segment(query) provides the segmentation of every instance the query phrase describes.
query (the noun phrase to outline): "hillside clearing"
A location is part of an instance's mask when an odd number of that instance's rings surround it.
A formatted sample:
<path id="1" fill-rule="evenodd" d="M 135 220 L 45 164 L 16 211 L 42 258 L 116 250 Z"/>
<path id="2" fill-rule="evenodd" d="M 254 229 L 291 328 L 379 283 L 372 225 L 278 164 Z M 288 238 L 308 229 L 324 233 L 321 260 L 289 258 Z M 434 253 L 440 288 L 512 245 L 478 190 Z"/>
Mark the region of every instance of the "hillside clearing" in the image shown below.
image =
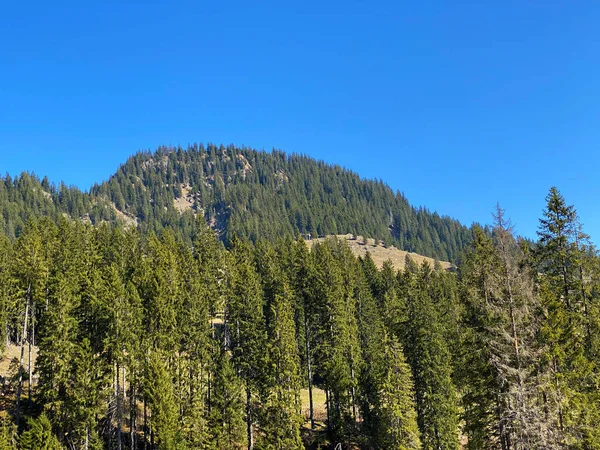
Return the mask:
<path id="1" fill-rule="evenodd" d="M 398 249 L 393 246 L 385 247 L 382 243 L 375 244 L 375 239 L 367 238 L 366 245 L 363 236 L 358 236 L 354 237 L 351 233 L 344 235 L 337 235 L 336 237 L 341 240 L 347 242 L 350 248 L 356 256 L 364 258 L 368 252 L 378 268 L 382 267 L 385 261 L 390 261 L 396 270 L 404 270 L 406 259 L 408 255 L 416 264 L 421 265 L 426 261 L 433 267 L 436 260 L 432 258 Z M 316 243 L 321 242 L 334 236 L 327 236 L 327 237 L 308 240 L 306 242 L 310 249 Z M 447 270 L 454 266 L 449 262 L 443 261 L 439 261 L 442 268 Z"/>

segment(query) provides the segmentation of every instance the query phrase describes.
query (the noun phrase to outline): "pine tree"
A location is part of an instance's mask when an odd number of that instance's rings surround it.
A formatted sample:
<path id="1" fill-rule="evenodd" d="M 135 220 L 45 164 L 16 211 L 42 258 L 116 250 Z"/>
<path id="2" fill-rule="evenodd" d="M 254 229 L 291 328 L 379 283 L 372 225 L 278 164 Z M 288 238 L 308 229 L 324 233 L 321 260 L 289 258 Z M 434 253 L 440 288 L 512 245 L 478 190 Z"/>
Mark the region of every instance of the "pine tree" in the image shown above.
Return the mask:
<path id="1" fill-rule="evenodd" d="M 559 448 L 563 440 L 558 424 L 557 404 L 551 391 L 549 368 L 543 358 L 544 348 L 540 342 L 544 329 L 539 314 L 541 306 L 534 284 L 535 276 L 523 250 L 513 238 L 510 223 L 504 219 L 504 211 L 497 207 L 493 240 L 478 229 L 473 250 L 465 259 L 462 274 L 466 307 L 466 352 L 463 373 L 467 382 L 463 400 L 466 413 L 470 448 L 535 449 Z"/>
<path id="2" fill-rule="evenodd" d="M 184 448 L 183 440 L 179 428 L 177 403 L 174 392 L 171 374 L 169 372 L 164 361 L 169 356 L 157 351 L 150 352 L 147 369 L 145 392 L 147 396 L 149 405 L 152 412 L 151 424 L 158 450 L 179 450 Z"/>
<path id="3" fill-rule="evenodd" d="M 433 274 L 428 264 L 424 264 L 416 275 L 408 273 L 406 277 L 407 281 L 403 287 L 407 290 L 408 298 L 409 320 L 407 325 L 406 342 L 407 358 L 411 366 L 415 389 L 418 420 L 423 448 L 428 450 L 441 449 L 458 449 L 458 425 L 457 396 L 452 380 L 452 365 L 451 356 L 445 339 L 443 325 L 438 312 L 427 290 L 428 285 L 432 283 Z"/>
<path id="4" fill-rule="evenodd" d="M 314 265 L 306 243 L 299 235 L 297 240 L 290 245 L 288 254 L 289 258 L 286 272 L 296 298 L 294 303 L 295 313 L 297 347 L 300 355 L 300 362 L 305 382 L 304 386 L 308 387 L 309 401 L 309 418 L 311 429 L 315 430 L 314 403 L 313 399 L 315 346 L 317 341 L 317 330 L 319 321 L 317 300 L 314 295 L 311 281 L 314 277 Z M 280 259 L 284 257 L 280 251 Z M 285 252 L 285 248 L 281 251 Z"/>
<path id="5" fill-rule="evenodd" d="M 14 304 L 18 312 L 18 318 L 15 325 L 22 329 L 20 336 L 21 353 L 19 367 L 19 378 L 16 403 L 16 422 L 19 427 L 21 411 L 21 401 L 24 370 L 23 362 L 25 354 L 25 344 L 28 344 L 28 357 L 29 377 L 31 381 L 31 363 L 32 341 L 34 341 L 35 325 L 38 307 L 44 299 L 48 276 L 49 264 L 44 247 L 41 230 L 38 223 L 33 220 L 29 220 L 23 232 L 15 243 L 15 257 L 13 261 L 13 280 L 12 284 L 14 299 Z M 31 384 L 29 384 L 29 400 L 31 400 Z"/>
<path id="6" fill-rule="evenodd" d="M 356 351 L 359 347 L 358 342 L 358 330 L 356 324 L 354 300 L 346 288 L 342 267 L 348 268 L 350 261 L 337 261 L 334 255 L 338 241 L 331 240 L 313 247 L 316 263 L 314 285 L 314 296 L 322 302 L 317 313 L 319 320 L 318 339 L 315 350 L 318 363 L 318 370 L 322 374 L 324 387 L 328 395 L 327 417 L 330 434 L 336 440 L 347 440 L 352 432 L 354 426 L 352 394 L 357 382 L 355 372 L 358 368 Z"/>
<path id="7" fill-rule="evenodd" d="M 457 377 L 462 394 L 463 415 L 465 422 L 464 432 L 468 439 L 468 449 L 473 450 L 495 449 L 499 447 L 498 437 L 500 433 L 496 420 L 497 402 L 500 389 L 490 358 L 488 330 L 492 324 L 489 315 L 482 312 L 489 301 L 495 273 L 499 272 L 500 262 L 494 249 L 493 242 L 481 228 L 475 228 L 475 237 L 470 249 L 466 253 L 460 268 L 461 294 L 465 307 L 461 340 L 461 351 Z"/>
<path id="8" fill-rule="evenodd" d="M 246 403 L 247 449 L 254 449 L 255 439 L 255 429 L 259 406 L 259 400 L 258 395 L 264 384 L 264 369 L 267 363 L 266 344 L 266 334 L 263 305 L 263 294 L 259 277 L 253 265 L 250 244 L 234 239 L 232 243 L 231 253 L 233 258 L 232 265 L 232 270 L 229 280 L 229 302 L 227 306 L 226 317 L 233 363 L 244 382 Z"/>
<path id="9" fill-rule="evenodd" d="M 10 298 L 10 285 L 9 285 L 11 277 L 10 271 L 10 267 L 12 247 L 10 241 L 4 235 L 0 235 L 0 356 L 2 356 L 4 352 L 6 343 L 9 337 L 8 334 L 8 322 Z"/>
<path id="10" fill-rule="evenodd" d="M 15 426 L 10 419 L 6 418 L 0 420 L 0 450 L 17 450 L 17 431 Z"/>
<path id="11" fill-rule="evenodd" d="M 51 424 L 45 413 L 34 419 L 28 419 L 28 429 L 22 433 L 19 439 L 20 450 L 62 450 L 63 448 L 57 438 L 53 433 Z"/>
<path id="12" fill-rule="evenodd" d="M 177 394 L 180 405 L 180 414 L 183 425 L 184 436 L 190 448 L 202 448 L 209 440 L 205 407 L 206 391 L 205 373 L 210 369 L 211 335 L 209 314 L 210 304 L 206 285 L 202 284 L 197 260 L 189 249 L 181 247 L 179 254 L 179 264 L 183 277 L 182 303 L 178 318 L 181 334 L 177 372 L 178 376 L 177 387 Z"/>
<path id="13" fill-rule="evenodd" d="M 215 362 L 211 396 L 209 419 L 209 427 L 214 447 L 219 450 L 240 449 L 244 447 L 246 437 L 245 433 L 244 414 L 243 386 L 234 369 L 229 353 L 219 343 L 216 347 L 216 353 L 213 357 Z"/>
<path id="14" fill-rule="evenodd" d="M 359 402 L 363 421 L 362 431 L 365 448 L 415 449 L 420 448 L 419 432 L 417 423 L 412 376 L 399 341 L 388 334 L 377 302 L 371 291 L 373 273 L 369 265 L 362 264 L 363 273 L 358 282 L 358 321 L 361 346 L 365 367 L 360 376 Z"/>
<path id="15" fill-rule="evenodd" d="M 64 443 L 67 436 L 75 430 L 70 427 L 74 425 L 72 412 L 70 406 L 72 402 L 86 400 L 72 397 L 75 393 L 71 388 L 74 365 L 77 358 L 79 342 L 78 343 L 79 327 L 76 312 L 81 300 L 80 289 L 81 279 L 85 271 L 84 268 L 81 243 L 87 241 L 84 236 L 85 230 L 83 226 L 63 221 L 59 227 L 57 249 L 53 262 L 50 275 L 47 306 L 43 312 L 40 325 L 39 353 L 36 370 L 39 374 L 39 398 L 53 425 L 58 432 L 58 438 Z"/>
<path id="16" fill-rule="evenodd" d="M 271 449 L 286 449 L 303 448 L 300 438 L 300 430 L 301 422 L 299 396 L 300 383 L 298 350 L 296 346 L 296 333 L 294 323 L 292 301 L 293 295 L 281 266 L 277 263 L 278 259 L 273 247 L 263 243 L 256 247 L 256 263 L 263 287 L 265 299 L 268 357 L 270 370 L 267 370 L 265 384 L 262 390 L 264 408 L 262 420 L 264 437 L 259 444 L 260 448 Z"/>
<path id="17" fill-rule="evenodd" d="M 544 338 L 548 346 L 548 356 L 554 375 L 555 396 L 559 404 L 559 429 L 565 436 L 564 442 L 571 445 L 581 442 L 585 442 L 592 447 L 600 444 L 600 435 L 590 423 L 600 416 L 600 409 L 597 402 L 597 373 L 589 353 L 591 337 L 589 316 L 587 312 L 590 306 L 585 287 L 587 278 L 583 274 L 584 248 L 580 244 L 586 237 L 582 231 L 575 208 L 567 204 L 564 198 L 553 186 L 546 198 L 547 204 L 540 221 L 537 257 L 539 269 L 545 274 L 544 282 L 548 287 L 545 306 L 549 309 L 549 322 L 545 330 Z"/>
<path id="18" fill-rule="evenodd" d="M 371 366 L 377 394 L 373 404 L 373 422 L 376 426 L 376 430 L 373 434 L 373 448 L 380 448 L 404 450 L 420 449 L 421 445 L 416 413 L 412 378 L 410 368 L 406 362 L 401 344 L 396 338 L 389 338 L 386 332 L 383 337 L 382 344 L 382 352 L 376 366 Z"/>
<path id="19" fill-rule="evenodd" d="M 538 321 L 535 315 L 539 309 L 539 301 L 533 284 L 534 275 L 523 249 L 513 237 L 511 223 L 504 218 L 504 212 L 498 204 L 494 215 L 495 221 L 494 232 L 495 246 L 499 261 L 496 285 L 492 287 L 491 293 L 492 297 L 487 305 L 487 313 L 494 319 L 489 343 L 492 354 L 492 363 L 503 390 L 501 400 L 501 425 L 505 433 L 503 437 L 507 446 L 517 449 L 542 448 L 547 449 L 555 447 L 560 439 L 558 431 L 555 427 L 551 404 L 542 404 L 539 393 L 544 384 L 545 367 L 539 364 L 541 350 L 538 342 L 539 336 Z"/>
<path id="20" fill-rule="evenodd" d="M 267 448 L 280 450 L 289 449 L 302 449 L 303 447 L 300 437 L 300 428 L 301 424 L 299 388 L 300 384 L 297 349 L 295 343 L 295 332 L 291 304 L 291 294 L 284 283 L 281 287 L 281 292 L 276 294 L 270 305 L 269 323 L 270 359 L 273 370 L 270 376 L 270 386 L 265 403 L 264 433 L 265 437 L 262 448 Z"/>

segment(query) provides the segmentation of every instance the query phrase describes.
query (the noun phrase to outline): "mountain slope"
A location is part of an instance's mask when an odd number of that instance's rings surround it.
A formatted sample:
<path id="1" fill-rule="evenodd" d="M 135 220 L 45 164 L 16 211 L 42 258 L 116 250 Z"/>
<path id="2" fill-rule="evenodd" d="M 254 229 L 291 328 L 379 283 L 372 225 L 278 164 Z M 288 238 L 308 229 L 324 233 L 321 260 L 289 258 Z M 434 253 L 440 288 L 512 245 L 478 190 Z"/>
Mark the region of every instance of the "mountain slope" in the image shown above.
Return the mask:
<path id="1" fill-rule="evenodd" d="M 455 220 L 412 207 L 401 193 L 395 193 L 383 182 L 362 179 L 354 172 L 301 155 L 287 155 L 281 151 L 266 152 L 243 148 L 196 144 L 184 150 L 161 147 L 156 152 L 141 152 L 129 158 L 108 181 L 93 186 L 88 194 L 63 185 L 55 187 L 30 175 L 24 175 L 14 180 L 6 178 L 0 187 L 0 198 L 5 230 L 9 236 L 14 235 L 29 215 L 48 215 L 57 218 L 64 214 L 97 222 L 137 224 L 143 232 L 159 232 L 167 226 L 177 230 L 185 240 L 190 240 L 196 215 L 201 214 L 226 242 L 235 234 L 255 239 L 264 238 L 272 240 L 287 235 L 299 233 L 317 236 L 348 233 L 366 235 L 405 250 L 449 261 L 455 260 L 460 250 L 471 238 L 471 231 Z M 6 205 L 3 199 L 12 198 L 18 202 Z"/>

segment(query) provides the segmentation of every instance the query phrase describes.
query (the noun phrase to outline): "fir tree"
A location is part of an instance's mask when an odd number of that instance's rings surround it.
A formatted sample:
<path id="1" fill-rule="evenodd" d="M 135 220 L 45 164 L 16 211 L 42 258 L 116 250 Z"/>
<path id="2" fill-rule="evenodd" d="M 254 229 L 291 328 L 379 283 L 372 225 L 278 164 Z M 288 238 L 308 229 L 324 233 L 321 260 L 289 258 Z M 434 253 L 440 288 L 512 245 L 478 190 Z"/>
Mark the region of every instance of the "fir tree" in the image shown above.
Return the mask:
<path id="1" fill-rule="evenodd" d="M 22 433 L 19 439 L 20 450 L 61 450 L 64 448 L 54 434 L 49 420 L 46 415 L 42 414 L 36 419 L 28 418 L 27 430 Z"/>
<path id="2" fill-rule="evenodd" d="M 415 275 L 408 274 L 408 282 L 404 287 L 408 292 L 408 301 L 409 317 L 406 340 L 407 358 L 411 366 L 415 389 L 418 420 L 423 448 L 431 450 L 438 449 L 458 449 L 458 415 L 455 389 L 452 380 L 452 361 L 444 334 L 443 325 L 436 307 L 426 289 L 434 276 L 428 264 L 424 263 L 419 273 Z"/>
<path id="3" fill-rule="evenodd" d="M 219 345 L 216 345 L 216 353 L 213 357 L 214 361 L 214 370 L 209 417 L 210 431 L 214 447 L 219 450 L 240 449 L 244 447 L 246 435 L 245 436 L 243 388 L 241 381 L 235 372 L 229 353 Z"/>
<path id="4" fill-rule="evenodd" d="M 229 300 L 226 317 L 233 362 L 245 385 L 246 405 L 247 447 L 251 450 L 255 443 L 255 425 L 258 415 L 258 395 L 265 382 L 263 370 L 267 362 L 266 343 L 266 334 L 263 304 L 263 294 L 259 278 L 253 264 L 250 244 L 234 239 L 232 246 L 233 265 L 229 283 Z"/>

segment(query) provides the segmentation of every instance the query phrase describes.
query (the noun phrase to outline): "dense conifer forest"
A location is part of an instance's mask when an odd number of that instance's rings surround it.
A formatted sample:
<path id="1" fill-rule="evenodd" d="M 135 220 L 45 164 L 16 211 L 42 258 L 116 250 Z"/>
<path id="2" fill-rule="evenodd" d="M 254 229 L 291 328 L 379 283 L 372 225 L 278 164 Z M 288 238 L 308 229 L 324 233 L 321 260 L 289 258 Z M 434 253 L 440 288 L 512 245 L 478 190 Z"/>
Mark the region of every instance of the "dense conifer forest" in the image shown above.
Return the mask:
<path id="1" fill-rule="evenodd" d="M 187 150 L 141 153 L 129 160 L 108 182 L 95 187 L 87 194 L 26 175 L 0 183 L 5 232 L 0 239 L 0 351 L 15 352 L 2 379 L 0 449 L 171 450 L 202 449 L 309 449 L 485 450 L 600 449 L 600 260 L 577 215 L 555 187 L 547 195 L 536 242 L 515 237 L 505 213 L 498 205 L 492 228 L 467 230 L 453 221 L 411 207 L 382 183 L 361 181 L 355 174 L 301 157 L 241 150 L 193 147 Z M 432 243 L 431 254 L 444 251 L 457 262 L 456 271 L 408 260 L 405 269 L 397 272 L 389 262 L 378 268 L 370 257 L 357 258 L 346 244 L 332 238 L 308 247 L 299 232 L 327 233 L 360 231 L 361 225 L 374 236 L 384 232 L 407 245 Z M 420 230 L 446 230 L 452 241 L 417 239 L 400 225 L 411 218 L 426 221 Z M 180 213 L 172 202 L 187 195 L 178 189 L 196 192 L 190 209 Z M 117 218 L 116 211 L 135 219 L 137 228 Z M 371 215 L 395 207 L 378 219 Z"/>
<path id="2" fill-rule="evenodd" d="M 63 214 L 75 219 L 84 218 L 94 224 L 105 222 L 139 226 L 143 234 L 152 231 L 159 234 L 165 229 L 170 229 L 187 244 L 191 244 L 196 216 L 201 215 L 227 244 L 234 235 L 246 237 L 253 242 L 264 239 L 274 242 L 278 238 L 297 234 L 319 236 L 351 233 L 368 236 L 405 250 L 447 261 L 455 261 L 464 247 L 472 238 L 472 232 L 455 220 L 432 213 L 425 209 L 412 207 L 401 193 L 395 193 L 381 181 L 364 180 L 351 171 L 300 155 L 287 155 L 279 151 L 265 152 L 231 146 L 193 145 L 186 149 L 159 148 L 156 152 L 141 152 L 127 160 L 108 181 L 92 187 L 87 194 L 63 183 L 56 185 L 27 173 L 14 178 L 8 175 L 0 180 L 0 224 L 6 235 L 14 239 L 30 217 L 49 216 L 56 222 Z"/>

